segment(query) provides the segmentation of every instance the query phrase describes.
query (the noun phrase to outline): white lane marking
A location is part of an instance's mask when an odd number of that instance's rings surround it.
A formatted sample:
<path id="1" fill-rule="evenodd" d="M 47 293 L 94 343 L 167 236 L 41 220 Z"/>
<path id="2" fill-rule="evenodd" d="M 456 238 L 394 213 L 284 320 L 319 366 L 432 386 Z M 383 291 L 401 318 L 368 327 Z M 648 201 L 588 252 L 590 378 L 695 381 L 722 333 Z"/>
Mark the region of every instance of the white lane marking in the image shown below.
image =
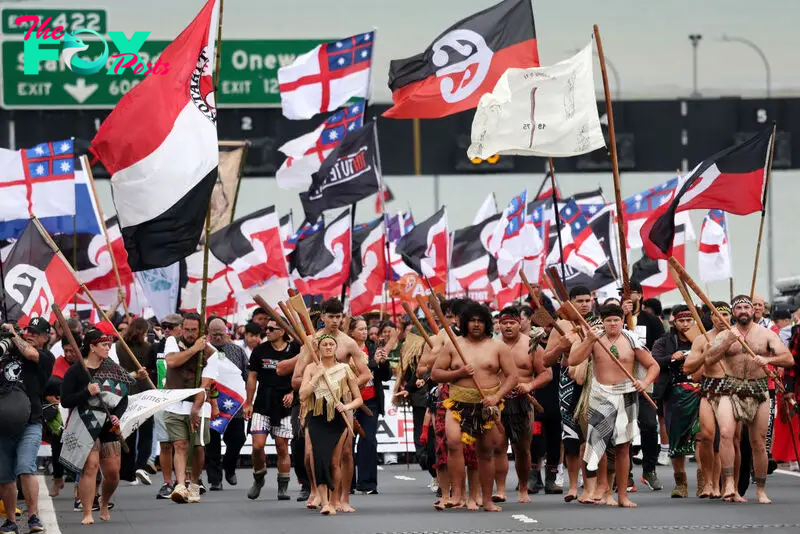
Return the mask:
<path id="1" fill-rule="evenodd" d="M 524 523 L 538 523 L 538 521 L 532 518 L 531 518 L 524 514 L 515 514 L 511 516 L 514 519 Z"/>
<path id="2" fill-rule="evenodd" d="M 409 477 L 402 475 L 395 475 L 394 478 L 399 480 L 412 481 L 416 480 L 417 479 L 413 477 Z"/>
<path id="3" fill-rule="evenodd" d="M 781 469 L 776 469 L 775 472 L 778 473 L 795 477 L 800 477 L 800 473 L 796 472 L 789 471 Z"/>
<path id="4" fill-rule="evenodd" d="M 56 512 L 53 503 L 52 499 L 49 495 L 49 490 L 46 478 L 41 475 L 37 475 L 37 479 L 39 487 L 39 491 L 38 495 L 39 501 L 39 517 L 44 527 L 47 534 L 62 534 L 58 525 Z"/>

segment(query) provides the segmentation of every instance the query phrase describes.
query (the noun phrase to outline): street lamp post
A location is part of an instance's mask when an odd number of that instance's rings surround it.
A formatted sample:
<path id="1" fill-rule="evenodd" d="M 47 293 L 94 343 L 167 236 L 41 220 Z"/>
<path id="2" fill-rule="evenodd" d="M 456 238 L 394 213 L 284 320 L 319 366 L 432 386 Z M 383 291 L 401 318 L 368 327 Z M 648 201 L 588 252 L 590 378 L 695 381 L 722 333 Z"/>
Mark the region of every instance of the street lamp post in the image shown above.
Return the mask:
<path id="1" fill-rule="evenodd" d="M 767 200 L 767 221 L 768 227 L 767 238 L 768 260 L 768 293 L 767 298 L 771 299 L 773 290 L 774 276 L 773 234 L 773 221 L 772 196 L 768 191 Z M 751 41 L 745 38 L 730 36 L 723 34 L 720 39 L 724 42 L 738 42 L 748 47 L 757 53 L 762 61 L 765 69 L 766 95 L 767 99 L 771 99 L 771 66 L 766 56 L 761 48 Z"/>
<path id="2" fill-rule="evenodd" d="M 689 37 L 693 47 L 693 90 L 691 96 L 693 98 L 698 98 L 701 96 L 698 90 L 698 51 L 699 43 L 702 38 L 702 34 L 690 34 Z"/>

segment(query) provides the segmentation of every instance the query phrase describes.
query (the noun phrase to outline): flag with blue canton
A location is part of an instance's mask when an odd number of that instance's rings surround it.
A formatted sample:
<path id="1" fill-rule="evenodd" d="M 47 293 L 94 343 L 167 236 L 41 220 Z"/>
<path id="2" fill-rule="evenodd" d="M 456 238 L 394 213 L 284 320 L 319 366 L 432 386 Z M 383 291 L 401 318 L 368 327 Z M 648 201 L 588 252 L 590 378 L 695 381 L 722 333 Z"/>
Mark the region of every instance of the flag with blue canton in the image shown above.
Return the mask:
<path id="1" fill-rule="evenodd" d="M 363 126 L 364 112 L 365 105 L 363 99 L 359 101 L 337 111 L 325 121 L 325 127 L 319 137 L 319 147 L 325 150 L 331 150 L 349 133 Z"/>
<path id="2" fill-rule="evenodd" d="M 0 149 L 0 222 L 0 239 L 16 238 L 21 234 L 30 218 L 35 215 L 49 233 L 73 233 L 73 217 L 76 213 L 74 147 L 72 139 L 43 143 L 31 148 L 17 151 Z"/>
<path id="3" fill-rule="evenodd" d="M 335 71 L 347 68 L 355 64 L 369 62 L 372 56 L 372 49 L 374 38 L 374 32 L 370 32 L 338 41 L 332 42 L 325 45 L 328 61 L 328 67 L 330 71 Z"/>
<path id="4" fill-rule="evenodd" d="M 624 210 L 626 216 L 631 215 L 635 218 L 647 217 L 650 213 L 663 204 L 669 201 L 677 186 L 678 182 L 678 177 L 658 185 L 645 191 L 624 199 Z"/>
<path id="5" fill-rule="evenodd" d="M 301 239 L 308 237 L 317 233 L 324 228 L 324 220 L 320 217 L 317 222 L 312 225 L 306 221 L 298 230 L 287 239 L 284 245 L 285 253 L 287 255 L 296 248 L 297 242 Z"/>
<path id="6" fill-rule="evenodd" d="M 219 412 L 219 416 L 210 422 L 210 428 L 220 433 L 224 433 L 230 421 L 241 408 L 244 403 L 246 395 L 246 385 L 239 369 L 223 352 L 217 352 L 209 361 L 209 367 L 214 366 L 216 371 L 215 386 L 218 393 L 217 401 Z"/>

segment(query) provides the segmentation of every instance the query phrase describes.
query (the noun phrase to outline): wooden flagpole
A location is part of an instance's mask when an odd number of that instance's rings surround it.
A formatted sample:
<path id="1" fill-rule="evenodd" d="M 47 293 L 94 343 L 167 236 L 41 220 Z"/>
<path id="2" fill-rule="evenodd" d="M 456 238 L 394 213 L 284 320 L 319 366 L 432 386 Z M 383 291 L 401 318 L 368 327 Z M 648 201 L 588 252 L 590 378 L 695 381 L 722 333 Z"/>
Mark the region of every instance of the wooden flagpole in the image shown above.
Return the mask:
<path id="1" fill-rule="evenodd" d="M 750 298 L 752 299 L 754 294 L 761 246 L 767 207 L 768 192 L 773 161 L 774 150 L 776 131 L 776 124 L 773 122 L 773 129 L 770 142 L 770 146 L 765 174 L 765 182 L 762 200 L 762 208 L 756 249 L 753 272 L 750 291 Z M 770 294 L 774 290 L 770 287 L 768 290 Z M 769 293 L 766 298 L 769 298 Z"/>
<path id="2" fill-rule="evenodd" d="M 81 158 L 81 162 L 88 179 L 94 199 L 96 204 L 101 226 L 111 260 L 114 274 L 118 290 L 119 300 L 122 304 L 125 311 L 126 318 L 130 315 L 121 281 L 117 262 L 113 251 L 111 242 L 109 237 L 101 204 L 97 193 L 92 171 L 87 156 L 83 155 Z"/>
<path id="3" fill-rule="evenodd" d="M 107 316 L 105 312 L 85 285 L 80 279 L 74 269 L 70 266 L 69 270 L 74 279 L 89 298 L 99 314 L 102 320 L 109 323 L 122 346 L 138 370 L 144 369 L 138 360 L 119 332 Z M 53 250 L 68 267 L 69 263 L 61 250 L 41 224 L 37 217 L 33 216 L 33 220 L 40 234 L 48 243 Z M 148 376 L 146 381 L 153 389 L 157 389 Z"/>
<path id="4" fill-rule="evenodd" d="M 623 301 L 630 297 L 630 280 L 628 270 L 627 249 L 627 241 L 624 226 L 620 179 L 615 135 L 613 110 L 605 60 L 598 26 L 595 24 L 593 28 L 601 70 L 603 83 L 609 134 L 609 148 L 614 184 L 617 224 L 619 237 L 620 263 L 623 286 Z M 633 316 L 628 315 L 628 327 L 633 330 Z"/>
<path id="5" fill-rule="evenodd" d="M 91 384 L 93 378 L 77 344 L 59 306 L 54 303 L 51 308 L 71 348 L 76 354 L 81 365 Z M 120 444 L 122 451 L 126 453 L 130 452 L 125 439 L 121 436 L 120 427 L 112 427 L 112 433 L 115 434 Z M 98 397 L 101 406 L 107 417 L 110 423 L 112 415 L 107 405 L 103 402 L 101 397 Z"/>
<path id="6" fill-rule="evenodd" d="M 376 159 L 379 181 L 379 191 L 384 228 L 384 235 L 385 245 L 384 249 L 385 263 L 385 281 L 384 302 L 390 298 L 392 302 L 392 314 L 396 324 L 396 304 L 394 296 L 391 296 L 390 288 L 391 274 L 390 249 L 388 234 L 388 216 L 386 210 L 386 204 L 385 193 L 386 189 L 382 171 L 379 140 L 377 125 L 376 123 L 373 129 L 375 139 Z M 383 322 L 384 306 L 382 302 L 380 317 Z M 403 221 L 400 221 L 401 226 Z"/>
<path id="7" fill-rule="evenodd" d="M 673 267 L 670 264 L 669 269 L 670 274 L 674 281 L 696 323 L 697 327 L 705 338 L 706 342 L 710 343 L 710 339 L 699 315 L 692 299 L 683 281 Z"/>

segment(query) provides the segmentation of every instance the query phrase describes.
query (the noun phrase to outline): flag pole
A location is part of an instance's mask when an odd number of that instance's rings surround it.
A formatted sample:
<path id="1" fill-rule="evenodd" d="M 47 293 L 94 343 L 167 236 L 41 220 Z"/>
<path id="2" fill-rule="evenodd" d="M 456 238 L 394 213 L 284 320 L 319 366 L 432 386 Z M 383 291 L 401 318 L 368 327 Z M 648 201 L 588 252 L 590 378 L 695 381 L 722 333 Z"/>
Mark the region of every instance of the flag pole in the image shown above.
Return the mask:
<path id="1" fill-rule="evenodd" d="M 382 169 L 378 130 L 377 127 L 377 120 L 374 116 L 372 120 L 376 123 L 373 129 L 375 140 L 377 163 L 376 161 L 379 180 L 379 192 L 381 203 L 381 207 L 384 224 L 385 258 L 385 295 L 386 299 L 391 298 L 392 304 L 392 315 L 396 323 L 396 306 L 395 297 L 390 294 L 391 267 L 390 258 L 390 248 L 388 236 L 388 217 L 386 211 L 385 186 Z M 381 320 L 383 320 L 383 306 L 381 312 Z M 401 226 L 403 221 L 400 221 Z"/>
<path id="2" fill-rule="evenodd" d="M 239 194 L 242 176 L 246 161 L 248 150 L 251 144 L 250 140 L 245 140 L 238 145 L 243 151 L 237 175 L 237 179 L 230 219 L 227 224 L 233 223 L 235 216 L 235 212 Z M 224 146 L 221 141 L 218 146 Z"/>
<path id="3" fill-rule="evenodd" d="M 47 231 L 44 228 L 36 216 L 32 216 L 32 219 L 41 236 L 45 239 L 53 250 L 59 257 L 69 268 L 70 273 L 83 291 L 87 295 L 98 312 L 102 320 L 109 323 L 125 351 L 138 370 L 144 369 L 130 348 L 97 301 L 89 290 L 81 280 L 74 269 L 72 269 L 63 253 Z M 149 377 L 145 380 L 152 389 L 156 389 Z"/>
<path id="4" fill-rule="evenodd" d="M 773 161 L 774 150 L 776 131 L 776 125 L 773 121 L 773 129 L 771 138 L 767 164 L 765 171 L 765 182 L 762 200 L 762 208 L 754 263 L 754 267 L 751 284 L 750 293 L 751 300 L 754 295 L 760 253 L 764 227 L 766 216 L 768 192 Z M 768 291 L 767 299 L 770 299 L 772 288 L 769 286 Z"/>
<path id="5" fill-rule="evenodd" d="M 609 134 L 609 150 L 612 169 L 617 217 L 618 232 L 620 241 L 619 245 L 620 253 L 620 267 L 623 286 L 623 300 L 628 299 L 630 294 L 630 280 L 628 271 L 627 250 L 627 241 L 624 226 L 620 180 L 614 124 L 614 120 L 611 97 L 605 60 L 598 25 L 595 24 L 593 28 L 601 71 L 603 83 Z M 628 322 L 629 329 L 633 327 L 633 318 L 629 315 Z"/>
<path id="6" fill-rule="evenodd" d="M 111 242 L 108 235 L 107 227 L 105 223 L 105 219 L 96 189 L 92 171 L 87 156 L 83 155 L 81 158 L 81 162 L 88 179 L 90 186 L 97 208 L 99 218 L 99 222 L 104 236 L 111 260 L 112 266 L 118 289 L 118 302 L 121 302 L 125 311 L 126 318 L 130 316 L 129 311 L 123 290 L 117 262 L 113 251 Z"/>
<path id="7" fill-rule="evenodd" d="M 209 199 L 205 221 L 204 230 L 203 259 L 203 274 L 201 288 L 201 294 L 200 311 L 201 319 L 199 327 L 199 335 L 203 336 L 205 330 L 206 316 L 206 308 L 208 280 L 209 244 L 211 221 L 211 203 Z M 214 81 L 214 96 L 217 107 L 219 103 L 219 84 L 221 61 L 221 40 L 222 32 L 224 0 L 219 0 L 219 12 L 215 50 L 216 50 Z M 201 375 L 201 365 L 197 365 L 196 381 L 196 387 L 199 387 Z M 198 353 L 198 358 L 202 358 L 202 351 Z"/>
<path id="8" fill-rule="evenodd" d="M 548 157 L 549 172 L 551 184 L 553 206 L 557 230 L 557 236 L 559 248 L 562 279 L 562 283 L 566 285 L 566 275 L 563 250 L 563 245 L 561 233 L 561 220 L 558 205 L 558 197 L 556 187 L 554 164 L 552 157 Z M 544 237 L 550 239 L 547 235 Z"/>
<path id="9" fill-rule="evenodd" d="M 412 121 L 413 143 L 414 174 L 417 176 L 421 175 L 421 131 L 419 118 L 414 118 Z"/>
<path id="10" fill-rule="evenodd" d="M 2 298 L 2 313 L 4 322 L 10 322 L 8 316 L 6 300 L 5 279 L 5 274 L 3 264 L 3 260 L 0 256 L 0 287 Z"/>

